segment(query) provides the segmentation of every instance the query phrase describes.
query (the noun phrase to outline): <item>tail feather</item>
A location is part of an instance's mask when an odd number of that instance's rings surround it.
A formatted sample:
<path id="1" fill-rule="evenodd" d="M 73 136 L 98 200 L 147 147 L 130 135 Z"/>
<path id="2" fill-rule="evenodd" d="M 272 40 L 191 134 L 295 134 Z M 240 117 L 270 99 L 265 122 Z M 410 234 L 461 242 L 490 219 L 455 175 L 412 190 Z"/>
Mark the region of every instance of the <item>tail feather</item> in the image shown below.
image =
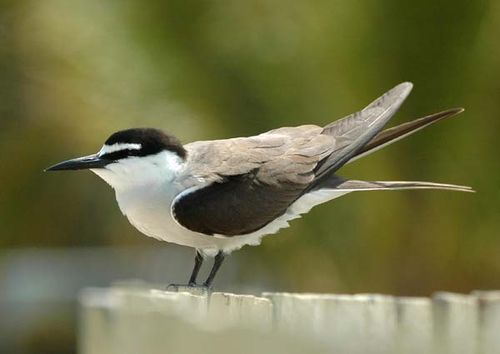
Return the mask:
<path id="1" fill-rule="evenodd" d="M 411 181 L 372 181 L 346 180 L 339 176 L 333 175 L 317 184 L 313 188 L 303 195 L 294 203 L 290 206 L 290 213 L 296 216 L 306 213 L 315 206 L 329 201 L 353 192 L 360 191 L 387 190 L 431 189 L 445 190 L 465 192 L 475 192 L 471 187 L 458 185 L 429 182 Z"/>
<path id="2" fill-rule="evenodd" d="M 464 108 L 455 108 L 430 115 L 384 130 L 378 134 L 357 152 L 355 156 L 348 161 L 351 162 L 374 152 L 386 146 L 404 138 L 439 121 L 448 118 L 452 117 L 464 111 Z"/>
<path id="3" fill-rule="evenodd" d="M 458 185 L 429 182 L 411 181 L 368 181 L 350 180 L 346 180 L 336 185 L 335 189 L 345 191 L 358 191 L 381 190 L 396 190 L 419 189 L 434 189 L 467 192 L 475 192 L 471 187 Z"/>

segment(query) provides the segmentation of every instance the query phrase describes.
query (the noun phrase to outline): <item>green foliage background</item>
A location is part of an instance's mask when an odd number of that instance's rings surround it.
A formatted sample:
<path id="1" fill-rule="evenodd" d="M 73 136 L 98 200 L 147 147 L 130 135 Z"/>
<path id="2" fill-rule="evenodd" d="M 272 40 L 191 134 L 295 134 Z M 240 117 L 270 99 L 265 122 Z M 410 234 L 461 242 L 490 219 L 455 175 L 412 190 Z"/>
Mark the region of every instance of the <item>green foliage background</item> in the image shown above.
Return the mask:
<path id="1" fill-rule="evenodd" d="M 465 106 L 466 112 L 456 119 L 442 123 L 345 168 L 340 174 L 361 179 L 426 180 L 471 185 L 479 192 L 473 195 L 447 192 L 420 191 L 354 194 L 317 208 L 276 237 L 268 236 L 260 247 L 246 248 L 234 255 L 242 264 L 241 282 L 251 279 L 256 269 L 266 272 L 279 288 L 293 291 L 368 292 L 419 295 L 442 289 L 458 291 L 500 287 L 500 169 L 499 165 L 500 101 L 500 2 L 484 0 L 425 0 L 416 2 L 355 0 L 284 1 L 280 0 L 223 1 L 219 0 L 121 1 L 75 0 L 3 1 L 0 5 L 0 248 L 143 244 L 157 242 L 139 235 L 120 214 L 110 188 L 89 173 L 48 175 L 41 171 L 53 162 L 98 151 L 105 138 L 115 130 L 137 126 L 161 127 L 187 141 L 256 134 L 275 127 L 308 123 L 324 124 L 359 109 L 399 81 L 414 81 L 415 90 L 392 124 L 455 106 Z"/>

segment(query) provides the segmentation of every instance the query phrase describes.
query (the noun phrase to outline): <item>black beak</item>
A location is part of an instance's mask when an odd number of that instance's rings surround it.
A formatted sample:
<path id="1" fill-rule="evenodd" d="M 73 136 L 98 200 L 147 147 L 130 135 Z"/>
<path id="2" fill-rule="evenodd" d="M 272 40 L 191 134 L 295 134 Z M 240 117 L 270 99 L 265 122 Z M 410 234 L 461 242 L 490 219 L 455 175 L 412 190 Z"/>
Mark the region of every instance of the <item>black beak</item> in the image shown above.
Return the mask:
<path id="1" fill-rule="evenodd" d="M 54 165 L 44 170 L 47 171 L 53 171 L 72 170 L 91 169 L 98 168 L 102 168 L 113 161 L 110 160 L 102 159 L 96 154 L 93 155 L 91 155 L 79 158 L 68 160 Z"/>

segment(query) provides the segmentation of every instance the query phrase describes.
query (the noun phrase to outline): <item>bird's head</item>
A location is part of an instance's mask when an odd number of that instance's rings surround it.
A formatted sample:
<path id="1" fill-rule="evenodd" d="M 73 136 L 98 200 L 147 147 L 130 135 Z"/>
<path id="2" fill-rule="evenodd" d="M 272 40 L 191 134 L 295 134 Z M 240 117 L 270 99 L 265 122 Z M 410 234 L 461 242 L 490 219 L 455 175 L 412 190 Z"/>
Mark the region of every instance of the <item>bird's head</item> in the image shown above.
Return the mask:
<path id="1" fill-rule="evenodd" d="M 61 162 L 46 169 L 46 171 L 78 170 L 89 169 L 98 175 L 114 188 L 118 189 L 141 185 L 146 185 L 169 180 L 181 169 L 186 157 L 186 151 L 178 139 L 165 133 L 160 130 L 151 128 L 135 128 L 119 131 L 113 134 L 106 140 L 100 151 L 94 154 Z"/>

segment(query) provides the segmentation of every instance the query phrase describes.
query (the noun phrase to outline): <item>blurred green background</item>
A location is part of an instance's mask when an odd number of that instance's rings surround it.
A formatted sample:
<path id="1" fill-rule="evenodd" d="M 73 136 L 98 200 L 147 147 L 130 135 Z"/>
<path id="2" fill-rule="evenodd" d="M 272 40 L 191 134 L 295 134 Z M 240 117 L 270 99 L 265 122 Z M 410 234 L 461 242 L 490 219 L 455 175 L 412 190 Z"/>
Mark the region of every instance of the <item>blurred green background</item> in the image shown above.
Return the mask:
<path id="1" fill-rule="evenodd" d="M 148 126 L 161 128 L 179 137 L 183 142 L 257 134 L 278 126 L 327 123 L 359 109 L 397 83 L 408 80 L 416 84 L 413 92 L 391 125 L 451 107 L 465 106 L 466 112 L 342 169 L 340 175 L 360 179 L 425 180 L 471 185 L 478 191 L 474 194 L 433 191 L 377 192 L 354 194 L 319 207 L 276 236 L 268 236 L 260 247 L 247 247 L 233 255 L 221 271 L 220 290 L 271 290 L 313 292 L 380 292 L 401 295 L 427 295 L 438 290 L 461 291 L 500 288 L 500 166 L 499 162 L 500 106 L 500 2 L 484 0 L 426 0 L 417 2 L 315 0 L 185 1 L 76 0 L 2 1 L 0 5 L 0 249 L 8 261 L 0 264 L 0 297 L 6 310 L 28 301 L 36 309 L 39 289 L 63 283 L 47 265 L 74 263 L 73 252 L 81 248 L 91 255 L 78 258 L 83 268 L 67 275 L 74 289 L 103 283 L 115 277 L 99 278 L 100 272 L 114 264 L 120 276 L 149 274 L 147 256 L 138 272 L 120 273 L 121 266 L 134 267 L 134 255 L 151 248 L 166 248 L 183 257 L 169 256 L 169 269 L 158 269 L 148 280 L 164 283 L 187 279 L 191 268 L 192 251 L 143 237 L 118 211 L 111 188 L 90 173 L 44 174 L 42 170 L 54 162 L 96 152 L 110 133 L 127 127 Z M 74 296 L 67 297 L 64 306 L 54 306 L 50 313 L 55 330 L 39 321 L 36 334 L 23 333 L 10 352 L 67 352 L 73 350 Z M 96 267 L 80 282 L 79 272 L 92 264 L 95 247 L 105 253 L 101 267 Z M 34 277 L 29 267 L 35 258 L 41 261 L 32 264 L 43 276 L 52 275 L 51 283 L 31 286 Z M 125 249 L 134 251 L 121 264 L 106 255 Z M 24 328 L 25 322 L 10 319 L 6 326 Z M 68 263 L 50 263 L 53 256 Z"/>

